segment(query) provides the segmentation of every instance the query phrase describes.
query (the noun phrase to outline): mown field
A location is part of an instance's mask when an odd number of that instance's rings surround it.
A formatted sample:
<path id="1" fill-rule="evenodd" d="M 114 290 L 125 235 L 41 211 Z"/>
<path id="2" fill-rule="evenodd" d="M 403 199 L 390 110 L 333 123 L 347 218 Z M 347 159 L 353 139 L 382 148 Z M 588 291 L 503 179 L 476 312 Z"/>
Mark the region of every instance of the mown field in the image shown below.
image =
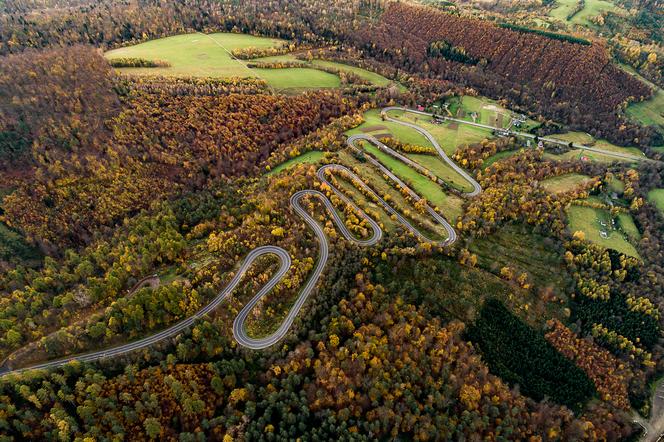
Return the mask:
<path id="1" fill-rule="evenodd" d="M 555 194 L 570 191 L 590 181 L 592 179 L 585 175 L 573 173 L 551 178 L 549 178 L 541 182 L 541 185 L 547 190 Z"/>
<path id="2" fill-rule="evenodd" d="M 619 213 L 617 219 L 618 217 L 618 224 L 623 230 L 627 236 L 631 243 L 636 243 L 641 240 L 641 235 L 631 215 L 624 213 Z"/>
<path id="3" fill-rule="evenodd" d="M 414 221 L 414 225 L 424 234 L 435 241 L 448 237 L 446 231 L 439 225 L 432 220 L 428 214 L 420 214 L 403 196 L 395 187 L 393 182 L 386 180 L 378 169 L 366 161 L 361 162 L 347 151 L 339 153 L 339 163 L 359 171 L 358 175 L 368 183 L 370 187 L 380 195 L 386 198 L 393 207 L 410 221 Z M 432 196 L 439 202 L 448 204 L 441 208 L 447 219 L 451 222 L 455 220 L 457 215 L 461 215 L 461 200 L 445 194 L 440 190 Z M 424 197 L 422 190 L 422 184 L 409 183 L 415 191 Z M 388 217 L 387 213 L 379 206 L 372 203 L 368 206 Z M 352 200 L 357 201 L 354 193 L 361 194 L 357 189 L 348 194 L 353 196 Z M 397 173 L 393 172 L 405 181 L 409 178 Z M 390 222 L 392 226 L 402 226 L 397 222 Z M 438 205 L 433 200 L 429 200 L 431 205 Z M 453 206 L 458 199 L 458 206 Z"/>
<path id="4" fill-rule="evenodd" d="M 112 50 L 104 54 L 107 59 L 122 58 L 142 58 L 150 60 L 161 60 L 170 63 L 171 67 L 157 68 L 122 68 L 118 71 L 136 74 L 225 77 L 238 76 L 257 76 L 241 62 L 232 58 L 229 52 L 233 50 L 247 47 L 268 48 L 280 45 L 283 41 L 277 39 L 265 38 L 242 34 L 225 33 L 203 34 L 196 33 L 179 35 L 149 41 L 135 45 Z"/>
<path id="5" fill-rule="evenodd" d="M 460 146 L 477 143 L 485 139 L 493 138 L 491 130 L 450 122 L 435 124 L 431 123 L 429 118 L 414 113 L 398 111 L 391 111 L 389 116 L 411 123 L 417 124 L 432 134 L 446 153 L 450 156 Z"/>
<path id="6" fill-rule="evenodd" d="M 456 219 L 456 216 L 461 214 L 461 200 L 457 197 L 442 190 L 440 186 L 399 161 L 371 146 L 367 146 L 369 151 L 373 153 L 398 176 L 413 184 L 421 195 L 443 210 L 450 221 Z M 405 143 L 431 147 L 431 143 L 421 134 L 415 130 L 390 121 L 382 121 L 379 110 L 373 109 L 364 114 L 365 123 L 347 132 L 347 134 L 367 133 L 376 136 L 386 135 L 391 136 Z M 460 175 L 435 155 L 407 154 L 409 158 L 426 168 L 458 190 L 466 192 L 472 190 L 472 186 Z M 431 134 L 440 142 L 440 126 L 425 122 L 423 118 L 410 120 L 405 116 L 414 114 L 393 112 L 389 115 L 393 117 L 401 115 L 405 121 L 414 122 L 431 132 L 439 131 Z"/>
<path id="7" fill-rule="evenodd" d="M 363 115 L 365 121 L 359 126 L 347 132 L 348 135 L 367 133 L 375 136 L 379 136 L 383 134 L 395 137 L 404 143 L 425 146 L 432 146 L 425 137 L 415 130 L 396 123 L 381 120 L 380 109 L 371 109 Z"/>
<path id="8" fill-rule="evenodd" d="M 341 85 L 340 79 L 337 75 L 311 68 L 286 68 L 282 69 L 252 69 L 257 76 L 267 81 L 273 87 L 277 89 L 312 89 L 335 88 Z"/>
<path id="9" fill-rule="evenodd" d="M 585 0 L 585 4 L 583 8 L 572 17 L 569 23 L 583 25 L 594 25 L 590 20 L 605 11 L 609 11 L 614 12 L 620 9 L 612 2 L 604 0 Z M 567 22 L 569 14 L 576 8 L 579 3 L 579 0 L 556 0 L 556 6 L 550 11 L 550 16 L 555 19 Z"/>
<path id="10" fill-rule="evenodd" d="M 461 200 L 454 195 L 448 194 L 436 183 L 424 176 L 420 174 L 404 163 L 381 151 L 377 147 L 365 142 L 364 147 L 369 153 L 375 157 L 396 175 L 405 181 L 419 196 L 426 198 L 432 205 L 441 209 L 445 214 L 449 221 L 453 223 L 456 218 L 461 215 Z"/>
<path id="11" fill-rule="evenodd" d="M 664 127 L 664 90 L 658 88 L 654 95 L 651 99 L 641 102 L 630 104 L 626 110 L 626 114 L 645 125 L 656 125 Z"/>
<path id="12" fill-rule="evenodd" d="M 553 138 L 585 145 L 585 146 L 598 148 L 603 150 L 625 154 L 627 153 L 642 156 L 642 151 L 635 147 L 622 147 L 611 143 L 603 139 L 597 139 L 586 133 L 582 132 L 576 132 L 572 131 L 561 134 L 557 134 L 550 137 Z"/>
<path id="13" fill-rule="evenodd" d="M 608 227 L 610 220 L 610 215 L 606 210 L 574 205 L 568 209 L 569 228 L 571 232 L 580 231 L 584 232 L 586 239 L 603 247 L 613 249 L 625 254 L 632 256 L 639 257 L 637 250 L 620 232 L 601 225 L 600 222 L 605 223 Z M 621 224 L 626 231 L 632 230 L 632 234 L 636 229 L 630 215 L 626 214 L 620 220 Z M 602 237 L 601 231 L 607 232 L 607 238 Z"/>
<path id="14" fill-rule="evenodd" d="M 624 162 L 629 163 L 629 160 L 595 152 L 588 151 L 584 149 L 575 149 L 561 154 L 554 154 L 547 152 L 544 155 L 545 158 L 555 160 L 577 160 L 603 163 L 620 162 Z"/>
<path id="15" fill-rule="evenodd" d="M 170 67 L 144 68 L 119 68 L 118 72 L 140 75 L 194 76 L 203 77 L 258 77 L 264 79 L 273 87 L 277 89 L 304 88 L 332 88 L 340 86 L 340 78 L 336 75 L 310 68 L 266 69 L 249 69 L 243 61 L 235 59 L 231 56 L 230 51 L 246 47 L 267 48 L 277 46 L 283 42 L 281 40 L 234 33 L 216 33 L 212 34 L 187 34 L 159 39 L 106 52 L 105 57 L 109 59 L 118 58 L 141 58 L 151 60 L 161 60 L 169 63 Z"/>
<path id="16" fill-rule="evenodd" d="M 651 190 L 648 194 L 648 200 L 661 210 L 664 215 L 664 189 L 653 189 L 655 190 Z"/>
<path id="17" fill-rule="evenodd" d="M 655 90 L 653 97 L 646 101 L 631 103 L 625 111 L 628 116 L 644 125 L 650 125 L 659 126 L 664 130 L 664 90 L 651 82 L 644 78 L 630 66 L 623 64 L 619 64 L 620 67 L 630 74 L 636 77 L 647 84 Z M 663 146 L 658 149 L 664 149 Z"/>
<path id="18" fill-rule="evenodd" d="M 472 96 L 466 95 L 461 97 L 453 97 L 448 100 L 447 103 L 450 114 L 446 114 L 451 117 L 468 121 L 473 121 L 471 115 L 474 111 L 477 115 L 475 122 L 498 127 L 505 127 L 509 124 L 511 117 L 514 113 L 500 105 L 496 101 L 483 96 Z M 526 119 L 526 121 L 521 127 L 521 131 L 526 131 L 539 125 L 540 124 L 531 119 Z"/>
<path id="19" fill-rule="evenodd" d="M 365 69 L 336 62 L 316 59 L 309 61 L 300 60 L 293 54 L 286 54 L 284 55 L 265 57 L 254 59 L 257 62 L 284 62 L 299 63 L 303 66 L 315 68 L 318 67 L 331 68 L 353 73 L 377 86 L 383 87 L 388 85 L 393 82 L 379 74 L 369 71 Z M 405 89 L 402 85 L 401 89 Z"/>
<path id="20" fill-rule="evenodd" d="M 417 163 L 426 168 L 439 178 L 443 180 L 452 187 L 463 192 L 471 192 L 473 189 L 472 185 L 464 178 L 460 175 L 445 162 L 436 155 L 418 154 L 407 154 L 406 156 Z"/>

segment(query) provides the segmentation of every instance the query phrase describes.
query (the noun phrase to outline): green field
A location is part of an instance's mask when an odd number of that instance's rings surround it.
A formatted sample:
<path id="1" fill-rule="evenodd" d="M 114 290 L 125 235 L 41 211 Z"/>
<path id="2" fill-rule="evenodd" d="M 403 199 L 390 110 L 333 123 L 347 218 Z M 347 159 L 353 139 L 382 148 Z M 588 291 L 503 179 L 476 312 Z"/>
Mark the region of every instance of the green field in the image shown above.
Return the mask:
<path id="1" fill-rule="evenodd" d="M 506 127 L 509 123 L 514 113 L 507 109 L 499 105 L 497 101 L 481 96 L 477 97 L 467 95 L 460 97 L 453 97 L 447 100 L 449 110 L 451 115 L 444 112 L 442 114 L 467 121 L 473 121 L 471 115 L 474 111 L 477 115 L 475 122 L 498 127 Z M 520 130 L 526 132 L 540 124 L 532 119 L 527 119 L 525 123 L 521 126 Z"/>
<path id="2" fill-rule="evenodd" d="M 160 68 L 119 68 L 118 72 L 141 75 L 191 76 L 212 77 L 256 77 L 265 79 L 273 87 L 278 89 L 301 88 L 331 88 L 340 86 L 340 80 L 338 76 L 318 70 L 309 68 L 269 69 L 248 69 L 244 61 L 232 58 L 229 52 L 235 49 L 246 47 L 268 48 L 280 45 L 282 40 L 230 33 L 198 34 L 172 36 L 105 52 L 105 57 L 109 59 L 129 57 L 167 61 L 171 66 Z"/>
<path id="3" fill-rule="evenodd" d="M 629 160 L 595 152 L 591 152 L 584 149 L 575 149 L 559 155 L 546 152 L 544 154 L 544 158 L 558 161 L 565 160 L 578 160 L 603 163 L 620 162 L 632 162 Z"/>
<path id="4" fill-rule="evenodd" d="M 483 168 L 489 167 L 493 164 L 502 160 L 510 157 L 518 153 L 521 150 L 509 150 L 505 151 L 502 151 L 495 154 L 486 159 L 483 164 Z"/>
<path id="5" fill-rule="evenodd" d="M 461 200 L 455 196 L 446 194 L 440 186 L 399 161 L 371 146 L 374 149 L 369 152 L 377 152 L 381 155 L 375 155 L 389 168 L 400 177 L 412 183 L 418 193 L 453 217 L 447 219 L 454 219 L 461 214 Z M 390 135 L 405 143 L 432 147 L 431 143 L 421 134 L 415 130 L 399 124 L 387 121 L 382 121 L 379 110 L 373 109 L 364 114 L 365 123 L 347 132 L 349 134 L 365 133 L 375 135 Z M 417 162 L 454 187 L 463 191 L 470 191 L 472 188 L 468 182 L 445 163 L 437 157 L 429 155 L 408 154 L 407 156 Z M 424 120 L 416 122 L 426 129 L 438 129 L 437 125 L 429 124 L 425 125 Z"/>
<path id="6" fill-rule="evenodd" d="M 381 120 L 380 110 L 376 109 L 371 109 L 363 115 L 365 122 L 345 133 L 349 135 L 366 133 L 376 136 L 383 134 L 391 135 L 404 143 L 433 147 L 425 137 L 415 130 L 396 123 Z"/>
<path id="7" fill-rule="evenodd" d="M 664 215 L 664 189 L 652 189 L 648 194 L 648 200 L 656 206 Z"/>
<path id="8" fill-rule="evenodd" d="M 282 69 L 252 69 L 259 77 L 267 81 L 273 87 L 277 89 L 314 89 L 333 88 L 340 87 L 341 83 L 340 78 L 336 75 L 326 72 L 310 68 L 286 68 Z"/>
<path id="9" fill-rule="evenodd" d="M 664 128 L 664 90 L 658 87 L 653 97 L 646 101 L 630 104 L 626 110 L 626 114 L 629 116 L 645 125 L 652 125 Z"/>
<path id="10" fill-rule="evenodd" d="M 441 239 L 446 237 L 446 233 L 443 228 L 432 220 L 428 214 L 423 215 L 417 212 L 413 207 L 394 186 L 392 182 L 384 179 L 382 173 L 374 166 L 367 162 L 360 162 L 347 151 L 343 151 L 339 153 L 340 163 L 352 168 L 357 168 L 359 172 L 358 174 L 363 180 L 368 181 L 369 186 L 382 196 L 388 195 L 391 205 L 398 211 L 408 219 L 414 221 L 415 226 L 432 239 Z M 440 207 L 444 212 L 445 218 L 451 222 L 461 215 L 462 211 L 462 202 L 460 198 L 445 195 L 448 199 L 446 208 Z M 368 206 L 389 217 L 382 208 L 371 202 Z M 400 224 L 391 221 L 385 225 L 395 226 Z M 413 189 L 419 192 L 417 188 Z M 408 216 L 406 210 L 410 213 Z M 424 231 L 421 227 L 425 227 Z"/>
<path id="11" fill-rule="evenodd" d="M 371 144 L 365 143 L 363 147 L 391 171 L 400 178 L 404 180 L 417 194 L 426 199 L 433 205 L 441 209 L 446 215 L 449 222 L 455 220 L 457 216 L 461 214 L 460 210 L 460 202 L 458 197 L 446 194 L 439 185 L 428 178 L 420 174 L 404 163 L 381 151 Z"/>
<path id="12" fill-rule="evenodd" d="M 664 130 L 664 90 L 641 76 L 635 69 L 628 65 L 620 63 L 618 66 L 631 75 L 637 78 L 655 90 L 654 95 L 648 100 L 640 102 L 635 102 L 630 104 L 625 111 L 628 116 L 644 125 L 650 125 L 659 126 Z M 664 149 L 663 146 L 654 149 Z"/>
<path id="13" fill-rule="evenodd" d="M 493 138 L 492 130 L 451 122 L 447 122 L 440 124 L 432 124 L 430 118 L 409 112 L 397 111 L 390 111 L 389 116 L 395 118 L 419 125 L 433 135 L 445 152 L 449 155 L 453 154 L 459 146 L 478 143 L 485 139 Z"/>
<path id="14" fill-rule="evenodd" d="M 377 86 L 382 87 L 387 86 L 393 82 L 379 74 L 369 71 L 365 69 L 336 62 L 324 60 L 315 59 L 311 61 L 300 60 L 293 54 L 286 54 L 283 55 L 259 58 L 252 60 L 258 62 L 283 62 L 298 63 L 304 66 L 315 68 L 317 67 L 332 68 L 347 72 L 351 72 L 357 75 L 361 78 Z M 400 85 L 401 90 L 406 90 L 403 86 Z"/>
<path id="15" fill-rule="evenodd" d="M 585 175 L 573 173 L 545 179 L 540 184 L 548 191 L 555 194 L 561 193 L 573 190 L 590 181 L 592 179 Z"/>
<path id="16" fill-rule="evenodd" d="M 603 139 L 596 139 L 587 133 L 581 132 L 568 132 L 561 134 L 556 134 L 549 137 L 552 138 L 584 145 L 586 146 L 624 154 L 632 154 L 642 156 L 643 154 L 641 150 L 635 147 L 622 147 L 611 143 Z"/>
<path id="17" fill-rule="evenodd" d="M 294 166 L 298 164 L 316 164 L 323 158 L 325 153 L 320 151 L 310 151 L 288 160 L 276 166 L 265 175 L 274 175 L 284 170 Z"/>
<path id="18" fill-rule="evenodd" d="M 139 74 L 224 77 L 241 76 L 256 76 L 240 61 L 233 59 L 227 51 L 247 47 L 266 48 L 278 46 L 284 41 L 275 39 L 258 37 L 244 34 L 216 33 L 207 35 L 197 33 L 179 35 L 148 41 L 144 43 L 112 50 L 104 54 L 107 59 L 130 57 L 168 61 L 172 66 L 163 68 L 122 68 L 118 71 Z"/>
<path id="19" fill-rule="evenodd" d="M 377 86 L 384 87 L 389 85 L 392 81 L 376 73 L 357 67 L 331 61 L 321 60 L 314 60 L 310 63 L 315 67 L 317 66 L 343 70 L 341 71 L 351 72 L 357 75 L 361 78 Z M 401 89 L 405 91 L 404 87 L 400 85 Z"/>
<path id="20" fill-rule="evenodd" d="M 609 11 L 614 12 L 620 10 L 614 3 L 604 0 L 585 0 L 585 5 L 583 9 L 574 15 L 569 22 L 574 24 L 595 26 L 590 20 L 590 19 L 599 15 L 605 11 Z M 578 0 L 556 0 L 556 7 L 551 10 L 550 15 L 553 18 L 562 21 L 567 21 L 567 17 L 576 7 L 579 2 Z"/>
<path id="21" fill-rule="evenodd" d="M 610 219 L 609 213 L 605 210 L 573 205 L 568 210 L 569 226 L 570 232 L 580 231 L 584 232 L 587 240 L 604 247 L 616 250 L 627 255 L 639 257 L 637 250 L 621 233 L 602 226 L 599 222 L 604 222 L 608 227 Z M 601 231 L 605 231 L 608 238 L 602 238 Z M 626 222 L 621 221 L 623 227 Z M 626 232 L 629 229 L 625 228 Z"/>
<path id="22" fill-rule="evenodd" d="M 625 183 L 619 179 L 618 179 L 614 177 L 610 180 L 608 184 L 608 188 L 611 192 L 615 192 L 618 194 L 622 194 L 625 190 Z"/>
<path id="23" fill-rule="evenodd" d="M 460 175 L 445 162 L 437 156 L 422 154 L 406 154 L 407 157 L 434 173 L 438 177 L 456 189 L 463 192 L 471 192 L 473 189 L 472 185 L 464 178 Z"/>
<path id="24" fill-rule="evenodd" d="M 633 220 L 632 216 L 626 213 L 620 213 L 617 218 L 620 226 L 625 233 L 628 237 L 631 242 L 637 242 L 641 240 L 641 235 Z"/>
<path id="25" fill-rule="evenodd" d="M 339 160 L 338 162 L 350 168 L 358 168 L 362 174 L 361 176 L 368 180 L 370 187 L 382 196 L 388 194 L 394 198 L 394 208 L 398 204 L 406 204 L 401 195 L 396 192 L 386 181 L 379 177 L 376 169 L 365 163 L 360 162 L 347 151 L 341 151 L 339 154 Z M 381 223 L 388 230 L 393 231 L 398 224 L 390 218 L 389 214 L 376 204 L 371 201 L 360 191 L 354 185 L 343 179 L 339 179 L 340 187 L 344 194 L 361 207 L 369 208 L 380 215 L 375 220 Z M 336 175 L 338 179 L 341 177 Z"/>

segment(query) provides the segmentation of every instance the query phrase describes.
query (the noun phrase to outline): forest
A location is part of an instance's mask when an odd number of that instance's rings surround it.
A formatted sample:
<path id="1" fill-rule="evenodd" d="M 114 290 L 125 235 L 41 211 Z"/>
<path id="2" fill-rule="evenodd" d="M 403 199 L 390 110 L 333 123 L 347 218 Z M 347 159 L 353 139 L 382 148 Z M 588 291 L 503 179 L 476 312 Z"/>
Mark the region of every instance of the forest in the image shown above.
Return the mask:
<path id="1" fill-rule="evenodd" d="M 628 122 L 616 109 L 631 100 L 641 101 L 651 96 L 652 91 L 645 85 L 610 63 L 601 42 L 583 46 L 557 37 L 522 32 L 518 29 L 498 26 L 486 21 L 462 17 L 400 3 L 394 3 L 389 6 L 376 25 L 358 30 L 354 37 L 355 42 L 371 55 L 411 72 L 422 71 L 429 76 L 451 80 L 476 88 L 486 95 L 507 98 L 516 105 L 531 109 L 554 120 L 558 120 L 621 144 L 635 144 L 648 145 L 655 133 Z M 428 56 L 429 44 L 442 39 L 455 46 L 463 47 L 469 57 L 487 60 L 486 68 L 468 71 L 457 62 Z"/>
<path id="2" fill-rule="evenodd" d="M 655 88 L 617 64 L 615 34 L 603 38 L 561 26 L 541 29 L 516 17 L 513 23 L 465 13 L 461 3 L 425 6 L 409 1 L 371 0 L 174 0 L 10 0 L 0 3 L 0 440 L 224 440 L 427 440 L 632 441 L 657 432 L 664 363 L 664 213 L 656 203 L 664 178 L 659 130 L 628 117 L 627 106 L 654 97 Z M 159 57 L 104 57 L 106 51 L 183 34 L 191 45 L 211 34 L 270 37 L 262 48 L 247 45 L 228 51 L 220 42 L 190 56 L 211 63 L 221 55 L 243 75 L 168 73 L 172 63 Z M 268 78 L 304 69 L 333 77 L 336 84 L 318 87 L 304 73 L 295 87 L 277 88 Z M 579 207 L 596 216 L 574 225 L 572 215 Z M 631 248 L 620 251 L 612 241 L 618 237 Z M 240 280 L 234 290 L 221 297 L 231 282 Z"/>

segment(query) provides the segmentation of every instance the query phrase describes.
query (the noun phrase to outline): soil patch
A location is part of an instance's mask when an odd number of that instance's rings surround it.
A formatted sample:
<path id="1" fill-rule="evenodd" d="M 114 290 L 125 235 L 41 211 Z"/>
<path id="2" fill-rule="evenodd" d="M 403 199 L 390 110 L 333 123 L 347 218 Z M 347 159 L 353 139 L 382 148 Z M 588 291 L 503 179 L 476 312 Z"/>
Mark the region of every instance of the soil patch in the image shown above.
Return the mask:
<path id="1" fill-rule="evenodd" d="M 375 126 L 370 126 L 359 129 L 363 132 L 366 133 L 384 130 L 388 130 L 389 129 L 385 126 L 379 125 L 373 125 Z"/>

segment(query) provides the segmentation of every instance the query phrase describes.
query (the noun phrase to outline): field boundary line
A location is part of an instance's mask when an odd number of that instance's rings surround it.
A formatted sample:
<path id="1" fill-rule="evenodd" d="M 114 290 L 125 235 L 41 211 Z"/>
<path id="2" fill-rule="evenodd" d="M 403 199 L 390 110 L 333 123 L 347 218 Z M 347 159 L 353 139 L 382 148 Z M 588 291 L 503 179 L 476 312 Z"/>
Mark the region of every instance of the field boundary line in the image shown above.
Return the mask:
<path id="1" fill-rule="evenodd" d="M 220 47 L 229 55 L 231 59 L 236 61 L 248 71 L 252 74 L 251 77 L 257 77 L 262 80 L 265 81 L 268 87 L 272 93 L 276 95 L 276 91 L 269 83 L 266 79 L 262 77 L 256 72 L 250 68 L 241 60 L 233 55 L 228 49 L 209 34 L 205 34 L 201 32 L 196 33 L 208 38 L 213 41 L 216 45 Z"/>

